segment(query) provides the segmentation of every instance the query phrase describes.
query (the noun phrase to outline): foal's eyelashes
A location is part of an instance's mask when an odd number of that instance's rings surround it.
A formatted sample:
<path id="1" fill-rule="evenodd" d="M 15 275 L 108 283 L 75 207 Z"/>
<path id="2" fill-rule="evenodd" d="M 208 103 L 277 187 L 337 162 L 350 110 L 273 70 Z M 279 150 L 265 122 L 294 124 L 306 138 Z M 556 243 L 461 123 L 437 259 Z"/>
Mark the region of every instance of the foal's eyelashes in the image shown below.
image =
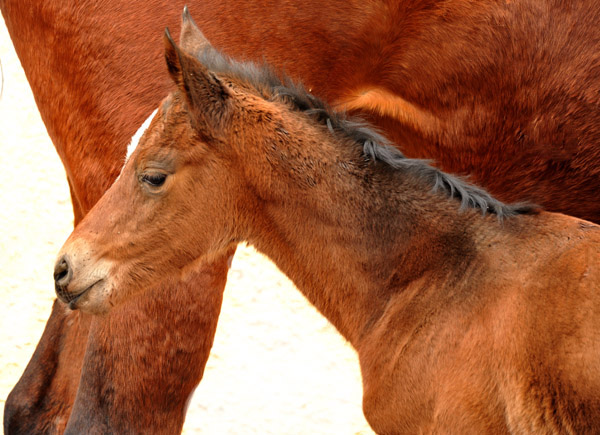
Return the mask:
<path id="1" fill-rule="evenodd" d="M 163 185 L 166 180 L 167 176 L 167 174 L 161 173 L 150 173 L 148 174 L 143 174 L 141 178 L 141 181 L 153 187 L 159 187 Z"/>

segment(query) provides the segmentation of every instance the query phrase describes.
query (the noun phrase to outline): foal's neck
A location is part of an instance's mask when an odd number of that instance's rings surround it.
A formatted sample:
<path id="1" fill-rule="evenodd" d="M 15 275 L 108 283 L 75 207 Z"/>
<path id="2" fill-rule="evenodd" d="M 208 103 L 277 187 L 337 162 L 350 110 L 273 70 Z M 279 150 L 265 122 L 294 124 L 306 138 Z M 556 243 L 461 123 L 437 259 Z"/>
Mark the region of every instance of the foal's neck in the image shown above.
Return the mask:
<path id="1" fill-rule="evenodd" d="M 450 258 L 446 250 L 467 251 L 471 243 L 467 221 L 479 213 L 471 210 L 460 214 L 458 202 L 430 192 L 433 188 L 380 162 L 369 162 L 359 153 L 344 153 L 315 158 L 304 156 L 304 150 L 296 150 L 297 154 L 285 150 L 285 168 L 271 167 L 273 181 L 269 185 L 269 197 L 259 201 L 258 212 L 252 219 L 249 242 L 272 259 L 315 306 L 356 347 L 361 337 L 382 314 L 390 298 L 402 290 L 414 279 L 418 279 L 444 265 L 437 264 Z M 280 161 L 275 156 L 268 161 Z M 273 193 L 273 184 L 278 192 Z"/>

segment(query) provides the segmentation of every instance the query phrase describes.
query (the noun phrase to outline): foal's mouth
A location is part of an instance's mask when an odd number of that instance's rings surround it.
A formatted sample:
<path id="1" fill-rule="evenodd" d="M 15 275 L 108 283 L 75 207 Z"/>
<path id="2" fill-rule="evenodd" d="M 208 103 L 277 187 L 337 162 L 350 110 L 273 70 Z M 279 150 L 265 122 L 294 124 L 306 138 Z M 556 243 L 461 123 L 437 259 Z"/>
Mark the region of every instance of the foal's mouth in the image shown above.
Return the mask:
<path id="1" fill-rule="evenodd" d="M 103 279 L 99 279 L 86 288 L 81 292 L 76 294 L 68 291 L 66 289 L 57 287 L 56 290 L 57 295 L 60 300 L 67 304 L 70 309 L 74 310 L 78 309 L 77 302 L 93 288 L 97 284 L 104 280 Z"/>

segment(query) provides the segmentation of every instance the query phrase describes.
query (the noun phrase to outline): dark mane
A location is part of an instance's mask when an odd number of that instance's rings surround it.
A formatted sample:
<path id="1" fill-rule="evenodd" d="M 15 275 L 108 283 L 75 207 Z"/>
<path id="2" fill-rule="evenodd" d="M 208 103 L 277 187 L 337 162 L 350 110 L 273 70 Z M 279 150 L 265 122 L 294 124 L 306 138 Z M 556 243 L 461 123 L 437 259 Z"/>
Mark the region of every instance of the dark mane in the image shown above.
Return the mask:
<path id="1" fill-rule="evenodd" d="M 482 188 L 475 186 L 460 178 L 446 173 L 432 166 L 428 160 L 407 158 L 383 136 L 361 119 L 348 117 L 346 113 L 333 110 L 327 104 L 310 93 L 300 84 L 294 82 L 283 74 L 279 74 L 266 64 L 261 65 L 251 62 L 238 62 L 226 56 L 209 46 L 197 54 L 198 59 L 209 69 L 217 74 L 231 75 L 242 80 L 254 88 L 264 97 L 271 100 L 284 101 L 295 110 L 303 112 L 319 123 L 326 125 L 333 134 L 343 134 L 362 146 L 365 157 L 375 162 L 380 161 L 400 170 L 406 171 L 425 181 L 432 186 L 433 191 L 442 191 L 449 197 L 459 200 L 462 208 L 478 208 L 484 214 L 489 213 L 497 215 L 499 219 L 518 214 L 532 213 L 538 208 L 528 204 L 507 205 L 494 198 Z"/>

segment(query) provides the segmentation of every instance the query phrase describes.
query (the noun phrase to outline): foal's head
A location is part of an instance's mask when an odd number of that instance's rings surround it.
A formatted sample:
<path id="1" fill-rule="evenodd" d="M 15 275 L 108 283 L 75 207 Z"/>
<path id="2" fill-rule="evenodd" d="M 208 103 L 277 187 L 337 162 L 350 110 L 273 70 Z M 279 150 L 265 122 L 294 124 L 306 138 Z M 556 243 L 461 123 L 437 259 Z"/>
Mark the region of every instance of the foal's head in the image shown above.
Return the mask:
<path id="1" fill-rule="evenodd" d="M 55 270 L 56 291 L 60 299 L 76 308 L 97 313 L 105 312 L 120 300 L 170 273 L 185 273 L 186 266 L 227 249 L 239 242 L 239 229 L 246 225 L 235 216 L 252 216 L 255 194 L 245 181 L 246 177 L 265 178 L 265 172 L 253 165 L 260 160 L 255 157 L 259 150 L 290 139 L 289 131 L 305 128 L 289 109 L 284 101 L 287 97 L 277 96 L 273 82 L 278 80 L 275 75 L 249 65 L 235 64 L 222 57 L 210 47 L 205 47 L 202 54 L 219 73 L 209 70 L 200 60 L 175 44 L 167 31 L 165 37 L 165 56 L 169 72 L 177 87 L 161 104 L 149 127 L 123 168 L 119 178 L 70 236 L 59 254 Z M 268 186 L 274 180 L 264 179 Z"/>

